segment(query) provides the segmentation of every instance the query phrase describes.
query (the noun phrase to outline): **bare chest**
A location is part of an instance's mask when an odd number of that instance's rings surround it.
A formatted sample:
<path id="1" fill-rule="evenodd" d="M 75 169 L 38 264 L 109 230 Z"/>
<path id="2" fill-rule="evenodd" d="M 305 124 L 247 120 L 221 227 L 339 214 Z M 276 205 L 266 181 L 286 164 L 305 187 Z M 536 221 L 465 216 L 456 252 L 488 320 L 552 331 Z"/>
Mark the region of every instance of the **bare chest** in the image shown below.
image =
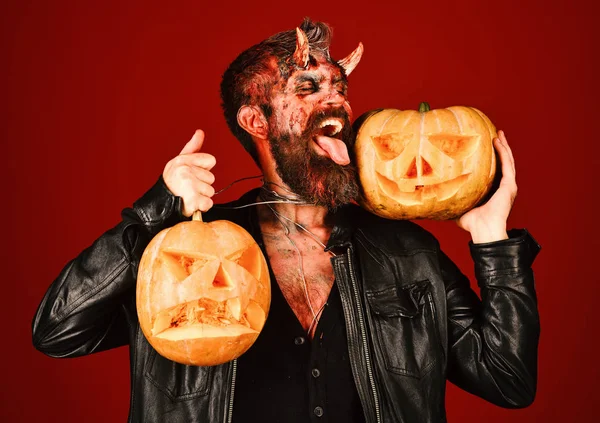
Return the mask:
<path id="1" fill-rule="evenodd" d="M 298 236 L 292 237 L 293 245 L 288 238 L 265 237 L 265 245 L 271 266 L 277 282 L 287 302 L 302 325 L 307 332 L 315 327 L 322 309 L 327 300 L 333 284 L 334 278 L 333 269 L 330 261 L 331 254 L 323 251 L 323 247 L 319 245 L 313 240 L 306 237 Z"/>

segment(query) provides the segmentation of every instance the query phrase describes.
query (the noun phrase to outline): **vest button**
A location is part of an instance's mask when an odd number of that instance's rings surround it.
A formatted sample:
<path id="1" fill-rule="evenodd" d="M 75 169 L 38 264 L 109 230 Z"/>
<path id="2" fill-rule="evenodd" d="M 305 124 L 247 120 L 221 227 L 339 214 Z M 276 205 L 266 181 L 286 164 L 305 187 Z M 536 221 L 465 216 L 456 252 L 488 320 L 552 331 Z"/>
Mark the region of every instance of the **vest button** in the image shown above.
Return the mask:
<path id="1" fill-rule="evenodd" d="M 318 378 L 320 376 L 320 372 L 319 369 L 315 368 L 313 368 L 311 372 L 311 373 L 314 378 Z"/>
<path id="2" fill-rule="evenodd" d="M 301 345 L 305 343 L 305 338 L 300 336 L 298 338 L 297 336 L 294 340 L 295 345 Z"/>
<path id="3" fill-rule="evenodd" d="M 322 417 L 324 413 L 324 411 L 322 407 L 318 406 L 314 408 L 314 414 L 318 417 Z"/>

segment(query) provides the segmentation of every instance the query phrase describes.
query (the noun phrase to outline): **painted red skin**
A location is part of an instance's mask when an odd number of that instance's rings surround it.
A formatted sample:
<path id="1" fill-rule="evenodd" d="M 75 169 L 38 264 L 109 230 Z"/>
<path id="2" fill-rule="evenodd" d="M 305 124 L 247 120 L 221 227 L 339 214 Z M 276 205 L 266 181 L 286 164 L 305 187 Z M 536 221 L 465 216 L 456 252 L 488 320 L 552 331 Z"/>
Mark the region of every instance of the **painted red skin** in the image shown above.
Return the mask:
<path id="1" fill-rule="evenodd" d="M 331 108 L 343 107 L 352 121 L 352 111 L 345 95 L 347 88 L 346 79 L 339 66 L 328 62 L 322 57 L 316 56 L 314 62 L 310 64 L 306 70 L 302 69 L 294 71 L 287 80 L 274 86 L 271 95 L 271 102 L 274 113 L 269 120 L 270 129 L 276 133 L 290 132 L 295 135 L 301 135 L 306 129 L 309 118 L 313 113 Z M 310 92 L 298 91 L 305 86 L 311 86 L 306 82 L 298 82 L 298 78 L 309 76 L 319 82 L 318 91 Z M 327 155 L 313 140 L 312 148 L 320 155 Z"/>
<path id="2" fill-rule="evenodd" d="M 346 98 L 346 77 L 337 65 L 326 62 L 324 58 L 314 57 L 307 69 L 302 69 L 292 72 L 287 80 L 274 83 L 271 93 L 271 102 L 273 113 L 268 119 L 270 132 L 275 137 L 288 132 L 300 137 L 306 130 L 312 114 L 342 107 L 352 120 L 352 110 Z M 289 239 L 282 234 L 280 224 L 266 207 L 259 207 L 261 227 L 270 261 L 277 278 L 278 283 L 288 303 L 306 331 L 311 327 L 314 317 L 307 304 L 302 281 L 298 279 L 297 257 L 284 252 L 291 250 Z M 311 304 L 314 310 L 319 310 L 327 299 L 333 282 L 333 270 L 330 263 L 330 255 L 303 232 L 293 228 L 289 235 L 301 251 L 301 255 L 304 259 L 303 266 Z M 330 224 L 326 220 L 327 210 L 323 207 L 296 206 L 289 204 L 276 204 L 276 209 L 285 216 L 300 223 L 318 237 L 323 243 L 327 242 L 331 229 Z M 302 85 L 298 83 L 298 77 L 311 76 L 316 80 L 320 81 L 318 90 L 311 93 L 298 92 Z M 273 163 L 272 159 L 265 162 L 265 175 L 276 182 L 278 177 L 273 167 L 268 167 Z M 318 155 L 329 156 L 312 138 L 305 140 Z M 314 180 L 314 187 L 320 194 L 329 190 L 323 180 Z"/>

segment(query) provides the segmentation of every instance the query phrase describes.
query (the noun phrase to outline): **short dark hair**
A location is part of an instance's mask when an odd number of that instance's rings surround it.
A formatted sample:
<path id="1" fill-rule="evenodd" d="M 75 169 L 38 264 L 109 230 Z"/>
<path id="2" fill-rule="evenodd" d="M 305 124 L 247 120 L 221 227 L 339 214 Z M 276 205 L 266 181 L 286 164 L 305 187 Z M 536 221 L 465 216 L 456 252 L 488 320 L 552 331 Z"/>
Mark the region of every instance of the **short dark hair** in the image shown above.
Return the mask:
<path id="1" fill-rule="evenodd" d="M 287 80 L 289 76 L 296 66 L 291 59 L 296 47 L 296 29 L 278 33 L 244 51 L 231 63 L 222 76 L 221 89 L 222 106 L 227 124 L 234 135 L 258 164 L 257 152 L 251 137 L 237 122 L 237 112 L 244 105 L 254 105 L 259 106 L 267 118 L 271 117 L 270 92 L 276 80 L 276 70 L 278 70 L 280 79 Z M 318 54 L 331 62 L 329 51 L 332 33 L 331 29 L 327 24 L 320 22 L 312 22 L 309 18 L 305 18 L 299 28 L 303 30 L 307 36 L 311 54 Z"/>

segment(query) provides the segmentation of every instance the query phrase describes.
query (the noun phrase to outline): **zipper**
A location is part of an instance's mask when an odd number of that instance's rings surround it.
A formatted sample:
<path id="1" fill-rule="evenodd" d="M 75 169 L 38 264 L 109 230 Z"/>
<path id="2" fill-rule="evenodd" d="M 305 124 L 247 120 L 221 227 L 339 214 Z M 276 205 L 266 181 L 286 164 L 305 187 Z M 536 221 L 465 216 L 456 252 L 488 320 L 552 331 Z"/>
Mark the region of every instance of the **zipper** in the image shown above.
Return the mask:
<path id="1" fill-rule="evenodd" d="M 354 270 L 352 259 L 352 247 L 349 247 L 347 251 L 348 263 L 350 277 L 357 307 L 357 311 L 359 324 L 364 351 L 367 370 L 369 381 L 371 385 L 375 408 L 376 422 L 381 423 L 381 414 L 379 400 L 379 396 L 376 387 L 373 372 L 372 365 L 366 332 L 364 316 L 363 315 L 363 309 L 361 305 L 358 287 Z"/>
<path id="2" fill-rule="evenodd" d="M 226 423 L 231 423 L 232 421 L 233 406 L 235 387 L 236 380 L 237 364 L 237 358 L 232 361 L 232 373 L 230 382 L 231 388 L 230 387 L 228 406 L 226 412 L 226 420 L 225 418 Z"/>

